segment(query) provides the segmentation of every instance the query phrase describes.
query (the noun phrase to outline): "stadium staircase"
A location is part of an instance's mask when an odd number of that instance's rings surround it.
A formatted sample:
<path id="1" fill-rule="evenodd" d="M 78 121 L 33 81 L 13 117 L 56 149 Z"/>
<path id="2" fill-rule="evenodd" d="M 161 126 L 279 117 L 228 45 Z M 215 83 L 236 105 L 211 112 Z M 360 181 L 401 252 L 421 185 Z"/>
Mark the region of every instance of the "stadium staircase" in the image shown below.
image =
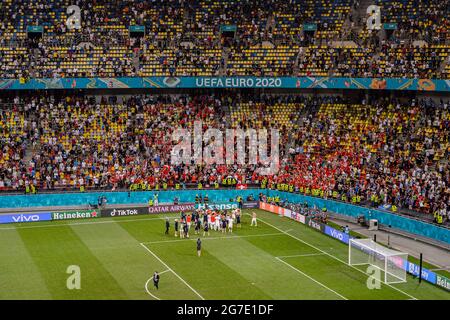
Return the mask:
<path id="1" fill-rule="evenodd" d="M 268 32 L 274 29 L 275 23 L 275 18 L 273 14 L 271 15 L 267 18 L 267 20 L 265 30 Z"/>
<path id="2" fill-rule="evenodd" d="M 25 151 L 25 155 L 23 159 L 23 162 L 26 164 L 30 162 L 32 160 L 33 156 L 33 149 L 31 144 L 28 144 L 26 149 Z M 37 148 L 39 148 L 38 144 L 36 147 Z"/>
<path id="3" fill-rule="evenodd" d="M 223 47 L 222 49 L 222 53 L 223 65 L 221 65 L 218 72 L 219 72 L 219 76 L 225 76 L 227 73 L 227 69 L 229 56 L 231 51 L 231 49 L 227 47 Z"/>
<path id="4" fill-rule="evenodd" d="M 365 25 L 365 18 L 367 14 L 367 9 L 370 5 L 374 5 L 376 1 L 372 0 L 360 0 L 359 3 L 359 4 L 355 10 L 355 12 L 357 16 L 357 18 L 361 18 L 362 21 Z"/>
<path id="5" fill-rule="evenodd" d="M 41 54 L 39 49 L 35 48 L 31 48 L 30 56 L 31 58 L 29 71 L 30 75 L 32 75 L 33 76 L 37 70 L 35 68 L 36 64 L 37 65 L 41 58 Z"/>
<path id="6" fill-rule="evenodd" d="M 135 70 L 140 70 L 140 62 L 141 48 L 138 48 L 137 51 L 133 51 L 133 54 L 132 63 Z"/>
<path id="7" fill-rule="evenodd" d="M 344 30 L 350 30 L 344 35 L 343 39 L 353 41 L 359 45 L 357 46 L 362 46 L 366 45 L 360 37 L 359 35 L 366 34 L 367 20 L 367 8 L 370 6 L 375 4 L 375 0 L 360 0 L 359 3 L 354 5 L 351 10 L 350 14 L 344 24 Z M 376 36 L 382 37 L 379 31 Z M 354 23 L 353 27 L 351 26 L 353 21 Z M 351 14 L 351 19 L 349 18 Z"/>
<path id="8" fill-rule="evenodd" d="M 231 110 L 231 106 L 229 105 L 225 105 L 227 106 L 222 107 L 225 114 L 226 123 L 232 123 Z"/>
<path id="9" fill-rule="evenodd" d="M 294 75 L 298 74 L 299 70 L 299 61 L 304 57 L 307 50 L 303 47 L 300 47 L 298 53 L 294 62 L 293 71 L 294 71 Z"/>
<path id="10" fill-rule="evenodd" d="M 439 72 L 445 76 L 445 71 L 448 66 L 450 66 L 450 55 L 446 58 L 448 59 L 444 59 L 441 64 L 439 68 Z"/>

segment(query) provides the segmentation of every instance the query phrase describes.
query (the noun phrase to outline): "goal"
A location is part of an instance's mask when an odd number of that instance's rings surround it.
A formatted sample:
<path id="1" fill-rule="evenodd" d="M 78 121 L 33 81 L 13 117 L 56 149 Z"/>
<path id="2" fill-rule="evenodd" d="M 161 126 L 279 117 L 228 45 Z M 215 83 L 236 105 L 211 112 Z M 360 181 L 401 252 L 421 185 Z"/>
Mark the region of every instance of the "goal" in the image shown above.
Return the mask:
<path id="1" fill-rule="evenodd" d="M 370 239 L 349 239 L 349 260 L 348 264 L 353 266 L 358 265 L 370 265 L 382 270 L 380 281 L 384 278 L 384 283 L 389 284 L 406 282 L 406 265 L 408 257 L 408 254 L 387 248 L 377 243 Z"/>

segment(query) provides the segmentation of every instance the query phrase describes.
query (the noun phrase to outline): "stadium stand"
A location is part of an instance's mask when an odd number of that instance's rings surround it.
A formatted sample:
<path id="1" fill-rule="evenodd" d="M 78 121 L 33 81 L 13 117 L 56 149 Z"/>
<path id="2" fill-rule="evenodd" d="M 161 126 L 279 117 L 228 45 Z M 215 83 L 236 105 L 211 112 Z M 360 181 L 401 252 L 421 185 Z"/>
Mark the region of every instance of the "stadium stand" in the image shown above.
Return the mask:
<path id="1" fill-rule="evenodd" d="M 1 78 L 23 78 L 142 76 L 273 75 L 315 76 L 400 77 L 425 78 L 448 77 L 448 68 L 443 66 L 450 52 L 448 14 L 450 9 L 447 2 L 435 0 L 423 1 L 404 0 L 400 1 L 375 1 L 384 10 L 383 22 L 398 23 L 394 36 L 382 40 L 383 44 L 377 47 L 366 41 L 369 36 L 366 30 L 354 22 L 355 2 L 350 0 L 326 1 L 292 0 L 287 2 L 266 0 L 227 1 L 221 0 L 186 1 L 122 1 L 117 4 L 103 0 L 80 4 L 82 11 L 82 31 L 70 30 L 64 25 L 68 15 L 65 10 L 70 4 L 67 0 L 35 1 L 31 4 L 20 0 L 11 0 L 1 3 L 0 47 L 2 66 Z M 40 39 L 27 39 L 27 26 L 43 25 L 45 35 Z M 128 36 L 130 24 L 146 26 L 145 37 L 137 40 Z M 356 46 L 337 45 L 336 41 L 343 40 L 350 29 L 359 34 Z M 220 34 L 221 25 L 235 25 L 237 29 L 234 39 L 224 39 Z M 312 36 L 304 31 L 304 24 L 317 24 L 317 30 Z M 418 45 L 417 40 L 425 41 Z"/>
<path id="2" fill-rule="evenodd" d="M 253 95 L 227 94 L 158 95 L 119 98 L 112 96 L 99 99 L 85 95 L 37 95 L 4 97 L 0 111 L 0 190 L 24 192 L 31 185 L 39 190 L 122 188 L 138 185 L 148 188 L 164 182 L 171 188 L 178 183 L 191 184 L 220 182 L 223 177 L 234 176 L 241 182 L 270 185 L 287 184 L 304 193 L 358 203 L 387 204 L 428 214 L 438 211 L 450 213 L 450 193 L 449 158 L 450 117 L 448 100 L 402 97 L 381 97 L 351 101 L 335 96 Z M 5 0 L 0 5 L 0 78 L 26 80 L 30 78 L 189 76 L 293 76 L 448 79 L 450 74 L 449 5 L 447 1 L 376 0 L 383 10 L 383 22 L 399 24 L 391 37 L 376 36 L 362 29 L 364 19 L 356 19 L 358 1 L 348 0 L 324 1 L 301 0 L 279 1 L 268 0 L 132 1 L 114 1 L 100 0 L 78 3 L 82 9 L 82 31 L 68 30 L 66 25 L 68 0 Z M 201 119 L 207 127 L 274 128 L 281 129 L 283 163 L 280 173 L 267 179 L 255 174 L 252 166 L 173 167 L 169 165 L 170 135 L 176 126 L 192 126 L 193 121 Z M 45 32 L 40 39 L 28 39 L 27 26 L 42 26 Z M 145 35 L 140 39 L 130 38 L 128 28 L 135 25 L 146 26 Z M 226 38 L 221 35 L 220 26 L 236 25 L 235 38 Z M 305 24 L 316 24 L 317 32 L 309 33 L 304 30 Z M 350 30 L 357 35 L 346 42 Z"/>
<path id="3" fill-rule="evenodd" d="M 242 182 L 260 184 L 265 177 L 255 175 L 251 166 L 239 168 L 235 166 L 175 167 L 170 165 L 171 132 L 178 126 L 192 127 L 193 120 L 203 120 L 204 127 L 265 128 L 275 127 L 281 130 L 283 165 L 279 173 L 269 177 L 267 183 L 292 185 L 303 193 L 326 196 L 346 201 L 355 201 L 355 197 L 378 204 L 394 204 L 399 207 L 429 213 L 438 208 L 448 210 L 449 192 L 448 158 L 450 149 L 450 122 L 448 102 L 437 103 L 427 99 L 402 101 L 385 97 L 355 104 L 335 97 L 311 98 L 287 95 L 256 98 L 247 96 L 238 100 L 229 95 L 219 97 L 198 95 L 181 97 L 157 96 L 130 98 L 119 103 L 113 98 L 96 101 L 92 98 L 70 96 L 59 99 L 34 97 L 18 104 L 18 97 L 1 115 L 2 148 L 0 185 L 3 190 L 24 190 L 31 183 L 40 190 L 64 188 L 128 188 L 133 184 L 154 185 L 165 182 L 171 188 L 177 183 L 196 184 L 200 181 L 211 185 L 230 175 Z"/>

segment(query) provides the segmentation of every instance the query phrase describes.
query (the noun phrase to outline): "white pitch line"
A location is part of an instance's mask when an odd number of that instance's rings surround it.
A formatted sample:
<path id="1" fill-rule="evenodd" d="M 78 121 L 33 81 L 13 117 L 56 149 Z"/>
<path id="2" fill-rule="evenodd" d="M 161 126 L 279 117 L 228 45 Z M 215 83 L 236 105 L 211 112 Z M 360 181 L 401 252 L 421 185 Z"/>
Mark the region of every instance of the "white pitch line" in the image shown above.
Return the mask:
<path id="1" fill-rule="evenodd" d="M 433 269 L 429 269 L 429 271 L 446 271 L 450 270 L 450 267 L 446 266 L 448 267 L 442 267 Z"/>
<path id="2" fill-rule="evenodd" d="M 154 217 L 156 218 L 152 218 L 130 219 L 118 220 L 96 221 L 85 222 L 71 223 L 60 224 L 46 225 L 25 226 L 11 227 L 6 227 L 0 228 L 0 230 L 12 230 L 21 229 L 40 228 L 55 227 L 59 227 L 75 225 L 81 225 L 102 224 L 112 223 L 123 222 L 143 221 L 154 220 L 164 220 L 167 218 L 165 217 Z M 169 216 L 172 217 L 176 217 L 174 216 Z M 94 219 L 98 219 L 96 218 L 91 218 Z M 57 220 L 60 221 L 64 221 L 62 220 Z"/>
<path id="3" fill-rule="evenodd" d="M 145 284 L 145 289 L 148 294 L 154 298 L 158 300 L 162 300 L 156 296 L 149 291 L 148 288 L 148 283 L 151 282 L 149 281 L 153 279 L 151 278 L 153 277 L 149 278 Z"/>
<path id="4" fill-rule="evenodd" d="M 207 240 L 228 239 L 238 239 L 242 238 L 259 237 L 277 236 L 286 235 L 283 233 L 270 233 L 266 234 L 257 234 L 253 235 L 233 236 L 224 236 L 218 237 L 220 236 L 212 237 L 201 237 L 201 240 Z M 186 241 L 197 241 L 196 237 L 191 237 L 193 238 L 183 240 L 183 239 L 166 240 L 156 241 L 147 242 L 143 242 L 141 243 L 147 244 L 151 244 L 170 243 Z"/>
<path id="5" fill-rule="evenodd" d="M 307 242 L 293 235 L 288 233 L 273 225 L 259 218 L 256 218 L 259 220 L 269 226 L 305 244 L 317 250 L 346 265 L 366 275 L 367 274 L 363 271 L 357 268 L 334 256 Z M 415 300 L 419 300 L 418 299 L 411 295 L 389 284 L 384 284 L 394 289 Z M 245 213 L 250 216 L 252 216 L 248 213 Z"/>
<path id="6" fill-rule="evenodd" d="M 153 276 L 149 278 L 145 284 L 145 288 L 146 292 L 154 298 L 158 300 L 162 300 L 161 299 L 150 292 L 148 288 L 148 283 L 152 280 Z M 163 274 L 167 272 L 172 271 L 168 269 L 167 270 L 160 272 L 159 275 Z"/>
<path id="7" fill-rule="evenodd" d="M 301 254 L 297 255 L 281 256 L 276 257 L 278 258 L 283 258 L 300 257 L 304 257 L 317 256 L 324 255 L 324 253 L 313 253 L 309 254 Z"/>
<path id="8" fill-rule="evenodd" d="M 144 248 L 153 256 L 159 261 L 170 271 L 177 277 L 188 287 L 198 296 L 203 300 L 206 300 L 192 287 L 182 278 L 172 269 L 163 261 L 146 246 L 142 243 L 139 244 Z"/>
<path id="9" fill-rule="evenodd" d="M 328 290 L 345 300 L 349 300 L 347 298 L 340 294 L 335 291 L 322 283 L 313 278 L 300 270 L 296 268 L 290 264 L 277 257 L 275 257 L 277 260 L 283 263 L 294 270 L 298 272 L 304 276 Z"/>
<path id="10" fill-rule="evenodd" d="M 168 272 L 172 271 L 168 269 L 167 270 L 160 272 L 159 275 L 163 274 L 167 272 Z"/>

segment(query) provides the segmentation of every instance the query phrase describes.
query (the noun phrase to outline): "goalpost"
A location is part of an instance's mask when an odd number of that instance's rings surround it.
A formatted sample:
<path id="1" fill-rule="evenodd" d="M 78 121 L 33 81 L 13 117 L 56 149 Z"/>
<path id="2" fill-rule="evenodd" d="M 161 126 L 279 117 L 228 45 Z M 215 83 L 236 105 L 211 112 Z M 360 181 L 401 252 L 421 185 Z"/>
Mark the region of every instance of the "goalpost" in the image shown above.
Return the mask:
<path id="1" fill-rule="evenodd" d="M 353 266 L 358 265 L 371 265 L 381 270 L 384 274 L 384 283 L 389 284 L 406 282 L 406 263 L 408 258 L 408 254 L 387 248 L 375 242 L 371 239 L 349 239 L 349 259 L 348 264 Z"/>

